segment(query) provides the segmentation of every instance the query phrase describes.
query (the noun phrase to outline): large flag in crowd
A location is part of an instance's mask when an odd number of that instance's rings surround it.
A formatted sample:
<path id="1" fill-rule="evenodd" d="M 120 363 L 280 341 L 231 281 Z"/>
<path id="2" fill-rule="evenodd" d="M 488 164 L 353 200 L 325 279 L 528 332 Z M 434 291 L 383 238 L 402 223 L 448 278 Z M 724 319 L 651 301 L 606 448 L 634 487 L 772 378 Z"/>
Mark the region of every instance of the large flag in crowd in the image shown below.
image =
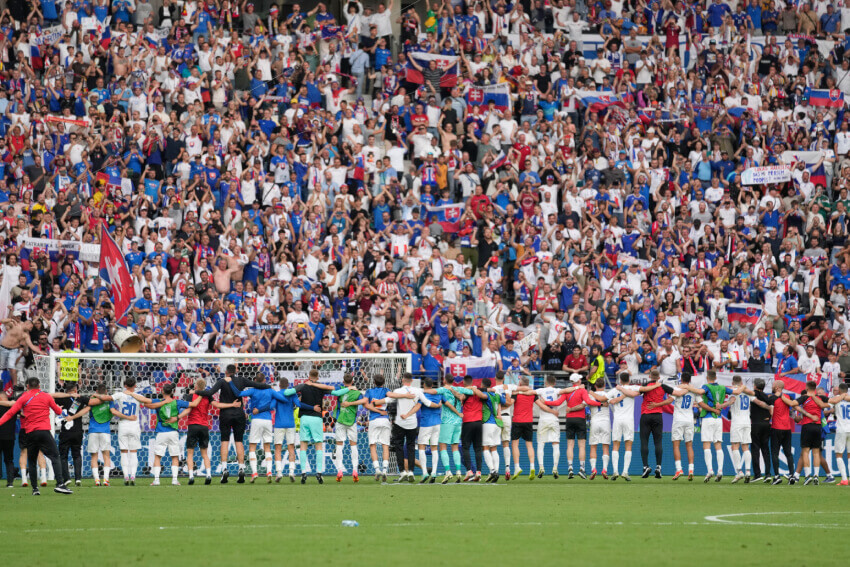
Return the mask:
<path id="1" fill-rule="evenodd" d="M 441 70 L 443 74 L 440 81 L 440 87 L 453 87 L 457 85 L 459 73 L 459 58 L 454 56 L 417 52 L 409 52 L 407 55 L 410 60 L 414 61 L 423 69 L 427 69 L 431 61 L 435 61 L 437 69 Z M 425 81 L 423 74 L 408 60 L 406 72 L 406 79 L 410 82 L 419 84 L 423 84 Z"/>
<path id="2" fill-rule="evenodd" d="M 120 249 L 107 230 L 105 223 L 101 227 L 101 243 L 99 265 L 99 275 L 110 287 L 113 299 L 115 316 L 119 325 L 126 325 L 126 315 L 135 297 L 135 288 L 124 257 L 121 253 Z"/>

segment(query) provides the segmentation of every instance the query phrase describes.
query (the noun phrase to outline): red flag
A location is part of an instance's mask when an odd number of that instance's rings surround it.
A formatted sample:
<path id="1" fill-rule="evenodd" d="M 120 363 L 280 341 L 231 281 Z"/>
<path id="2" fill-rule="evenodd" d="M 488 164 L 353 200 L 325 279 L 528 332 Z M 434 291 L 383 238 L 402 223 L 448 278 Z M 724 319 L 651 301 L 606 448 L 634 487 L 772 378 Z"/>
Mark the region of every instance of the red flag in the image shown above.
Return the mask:
<path id="1" fill-rule="evenodd" d="M 101 244 L 99 264 L 100 276 L 111 288 L 117 323 L 121 325 L 126 325 L 126 315 L 135 297 L 135 288 L 124 257 L 119 248 L 108 232 L 105 223 L 101 226 Z"/>

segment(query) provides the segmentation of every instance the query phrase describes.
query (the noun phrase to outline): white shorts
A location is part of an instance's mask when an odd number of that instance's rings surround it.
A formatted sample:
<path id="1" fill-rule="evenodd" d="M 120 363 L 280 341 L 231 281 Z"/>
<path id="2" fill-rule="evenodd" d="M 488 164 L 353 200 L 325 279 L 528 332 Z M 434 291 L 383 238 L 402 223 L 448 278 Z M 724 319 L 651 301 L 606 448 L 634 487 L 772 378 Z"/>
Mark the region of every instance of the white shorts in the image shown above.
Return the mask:
<path id="1" fill-rule="evenodd" d="M 109 453 L 111 450 L 111 435 L 108 433 L 91 433 L 88 435 L 87 448 L 89 454 L 101 453 L 102 452 Z"/>
<path id="2" fill-rule="evenodd" d="M 732 424 L 730 431 L 730 442 L 734 443 L 751 444 L 751 424 Z"/>
<path id="3" fill-rule="evenodd" d="M 611 439 L 611 426 L 607 418 L 604 420 L 599 420 L 596 422 L 591 421 L 589 439 L 589 444 L 593 446 L 602 444 L 603 445 L 610 445 Z"/>
<path id="4" fill-rule="evenodd" d="M 835 454 L 843 454 L 846 450 L 850 449 L 850 432 L 846 432 L 837 430 L 835 435 L 834 444 Z"/>
<path id="5" fill-rule="evenodd" d="M 438 446 L 441 427 L 438 423 L 438 425 L 424 427 L 420 427 L 417 440 L 418 445 Z"/>
<path id="6" fill-rule="evenodd" d="M 672 425 L 671 436 L 672 441 L 678 441 L 693 442 L 694 434 L 695 427 L 693 422 L 677 421 L 679 422 L 674 421 Z"/>
<path id="7" fill-rule="evenodd" d="M 509 416 L 500 416 L 503 423 L 503 426 L 501 430 L 501 442 L 511 442 L 511 435 L 512 417 L 508 415 Z"/>
<path id="8" fill-rule="evenodd" d="M 548 422 L 538 422 L 537 435 L 537 439 L 538 443 L 560 443 L 560 424 L 557 422 Z"/>
<path id="9" fill-rule="evenodd" d="M 623 441 L 634 441 L 634 420 L 617 420 L 615 419 L 613 423 L 612 441 L 616 442 Z"/>
<path id="10" fill-rule="evenodd" d="M 118 431 L 118 439 L 119 449 L 122 451 L 137 451 L 141 449 L 141 435 L 140 431 L 131 430 L 131 431 Z"/>
<path id="11" fill-rule="evenodd" d="M 171 457 L 180 456 L 179 432 L 175 431 L 170 432 L 161 432 L 156 434 L 154 446 L 154 454 L 161 457 L 165 456 L 167 450 Z"/>
<path id="12" fill-rule="evenodd" d="M 391 430 L 389 419 L 378 419 L 369 422 L 368 435 L 369 445 L 379 444 L 389 446 L 390 442 Z"/>
<path id="13" fill-rule="evenodd" d="M 708 442 L 713 443 L 722 441 L 722 420 L 719 418 L 702 419 L 701 432 L 701 440 L 704 442 Z"/>
<path id="14" fill-rule="evenodd" d="M 334 429 L 334 437 L 336 442 L 343 442 L 347 440 L 356 444 L 357 442 L 357 425 L 344 425 L 336 422 Z"/>
<path id="15" fill-rule="evenodd" d="M 274 428 L 273 433 L 273 441 L 274 445 L 294 445 L 297 439 L 295 427 L 290 428 Z"/>
<path id="16" fill-rule="evenodd" d="M 484 423 L 482 430 L 482 446 L 489 447 L 501 446 L 501 436 L 502 430 L 496 423 Z"/>
<path id="17" fill-rule="evenodd" d="M 256 444 L 265 443 L 272 443 L 274 437 L 273 434 L 272 421 L 265 419 L 256 419 L 251 421 L 251 425 L 249 435 L 249 443 Z"/>

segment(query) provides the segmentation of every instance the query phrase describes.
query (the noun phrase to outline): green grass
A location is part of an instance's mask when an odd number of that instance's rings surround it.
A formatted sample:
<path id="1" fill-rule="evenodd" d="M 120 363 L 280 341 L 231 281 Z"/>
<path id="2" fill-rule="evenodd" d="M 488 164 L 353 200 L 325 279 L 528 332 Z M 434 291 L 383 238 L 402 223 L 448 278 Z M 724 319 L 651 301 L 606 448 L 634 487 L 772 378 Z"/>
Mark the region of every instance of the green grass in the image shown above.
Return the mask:
<path id="1" fill-rule="evenodd" d="M 38 499 L 21 487 L 0 491 L 4 564 L 14 565 L 62 565 L 86 563 L 99 565 L 241 565 L 302 562 L 306 565 L 441 565 L 532 566 L 576 564 L 579 560 L 588 565 L 814 565 L 837 565 L 844 557 L 849 489 L 832 485 L 808 486 L 731 485 L 727 477 L 721 484 L 653 479 L 626 482 L 568 480 L 563 478 L 528 481 L 526 477 L 496 485 L 378 485 L 370 476 L 354 486 L 349 477 L 339 486 L 331 476 L 322 487 L 311 477 L 305 487 L 297 483 L 242 485 L 203 485 L 171 487 L 169 477 L 161 487 L 150 487 L 146 478 L 136 487 L 117 486 L 94 488 L 90 479 L 71 496 L 55 495 L 49 486 Z M 359 521 L 357 529 L 339 526 L 345 518 Z M 733 523 L 723 523 L 706 517 L 731 514 L 751 514 L 721 518 Z"/>

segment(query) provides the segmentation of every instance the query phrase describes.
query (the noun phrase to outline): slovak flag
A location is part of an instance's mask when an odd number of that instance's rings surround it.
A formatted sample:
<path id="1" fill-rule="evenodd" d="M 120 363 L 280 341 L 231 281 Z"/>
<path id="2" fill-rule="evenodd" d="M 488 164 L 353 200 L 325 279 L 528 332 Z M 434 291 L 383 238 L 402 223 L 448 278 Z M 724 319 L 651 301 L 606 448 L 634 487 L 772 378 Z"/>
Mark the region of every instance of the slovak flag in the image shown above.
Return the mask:
<path id="1" fill-rule="evenodd" d="M 104 193 L 107 198 L 112 194 L 119 194 L 121 191 L 122 180 L 119 176 L 114 176 L 104 172 L 98 172 L 96 176 L 96 181 L 103 185 Z"/>
<path id="2" fill-rule="evenodd" d="M 507 161 L 507 154 L 502 150 L 494 159 L 489 165 L 487 169 L 488 173 L 494 171 L 503 166 Z"/>
<path id="3" fill-rule="evenodd" d="M 498 83 L 494 85 L 476 86 L 471 87 L 467 90 L 466 97 L 468 108 L 475 106 L 487 107 L 492 101 L 496 108 L 502 111 L 508 110 L 510 103 L 510 85 L 507 83 Z"/>
<path id="4" fill-rule="evenodd" d="M 135 288 L 124 257 L 121 253 L 120 249 L 108 232 L 105 223 L 101 225 L 101 241 L 99 265 L 99 276 L 110 286 L 117 323 L 123 326 L 127 324 L 126 315 L 135 297 Z"/>
<path id="5" fill-rule="evenodd" d="M 444 371 L 456 379 L 462 379 L 466 376 L 472 377 L 474 385 L 480 386 L 482 379 L 486 378 L 495 379 L 496 371 L 494 360 L 489 360 L 483 357 L 455 357 L 453 358 L 445 358 L 444 363 Z"/>
<path id="6" fill-rule="evenodd" d="M 576 92 L 582 104 L 589 108 L 591 112 L 599 112 L 613 105 L 625 108 L 624 98 L 610 91 L 591 91 L 577 90 Z"/>
<path id="7" fill-rule="evenodd" d="M 810 105 L 815 106 L 833 108 L 842 108 L 844 105 L 844 94 L 841 90 L 835 89 L 821 89 L 819 90 L 807 88 L 804 94 L 804 98 L 807 98 Z"/>
<path id="8" fill-rule="evenodd" d="M 729 303 L 726 307 L 727 318 L 730 323 L 737 322 L 744 324 L 756 324 L 762 316 L 762 308 L 760 305 L 751 303 Z"/>
<path id="9" fill-rule="evenodd" d="M 426 206 L 428 213 L 436 213 L 437 221 L 442 227 L 444 232 L 449 233 L 457 233 L 460 229 L 460 221 L 465 207 L 464 203 L 454 203 L 438 206 Z M 439 220 L 442 216 L 445 220 Z"/>

